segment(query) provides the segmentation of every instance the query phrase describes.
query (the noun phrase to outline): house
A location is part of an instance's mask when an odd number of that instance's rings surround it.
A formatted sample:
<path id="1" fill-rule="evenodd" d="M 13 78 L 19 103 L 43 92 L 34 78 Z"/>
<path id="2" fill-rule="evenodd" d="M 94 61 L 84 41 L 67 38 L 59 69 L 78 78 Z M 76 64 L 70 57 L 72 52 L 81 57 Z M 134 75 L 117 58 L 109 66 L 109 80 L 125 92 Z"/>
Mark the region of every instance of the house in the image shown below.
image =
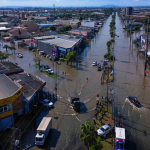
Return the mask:
<path id="1" fill-rule="evenodd" d="M 28 38 L 29 37 L 27 33 L 27 30 L 23 29 L 25 28 L 20 27 L 16 27 L 14 28 L 9 31 L 10 35 L 12 38 L 13 39 L 21 39 Z"/>
<path id="2" fill-rule="evenodd" d="M 87 38 L 92 36 L 93 30 L 94 29 L 89 28 L 85 28 L 81 27 L 79 28 L 73 29 L 70 31 L 68 32 L 72 35 L 81 35 Z"/>
<path id="3" fill-rule="evenodd" d="M 14 124 L 14 115 L 18 115 L 22 113 L 22 97 L 23 89 L 21 85 L 14 81 L 13 81 L 8 77 L 4 74 L 0 74 L 0 131 L 2 131 L 9 127 L 12 127 Z"/>
<path id="4" fill-rule="evenodd" d="M 30 33 L 33 32 L 37 32 L 39 30 L 39 26 L 37 24 L 30 22 L 28 22 L 23 24 L 20 26 L 25 28 L 24 29 L 28 30 L 26 31 Z"/>
<path id="5" fill-rule="evenodd" d="M 82 21 L 81 24 L 81 26 L 85 27 L 89 27 L 93 28 L 98 24 L 96 22 L 86 21 Z"/>

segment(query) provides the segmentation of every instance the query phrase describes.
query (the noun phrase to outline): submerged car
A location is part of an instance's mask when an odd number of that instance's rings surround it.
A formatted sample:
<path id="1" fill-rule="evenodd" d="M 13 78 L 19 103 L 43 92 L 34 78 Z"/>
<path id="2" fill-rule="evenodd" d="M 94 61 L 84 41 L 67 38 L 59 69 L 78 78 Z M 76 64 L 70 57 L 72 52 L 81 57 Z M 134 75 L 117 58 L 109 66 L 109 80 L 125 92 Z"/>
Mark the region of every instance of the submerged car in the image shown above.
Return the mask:
<path id="1" fill-rule="evenodd" d="M 133 104 L 137 107 L 142 107 L 141 103 L 138 101 L 137 97 L 133 96 L 128 96 L 127 99 Z"/>
<path id="2" fill-rule="evenodd" d="M 92 66 L 97 66 L 97 62 L 94 61 L 92 64 Z"/>
<path id="3" fill-rule="evenodd" d="M 98 66 L 98 71 L 102 71 L 102 70 L 101 66 Z"/>
<path id="4" fill-rule="evenodd" d="M 45 71 L 50 74 L 54 74 L 54 71 L 52 69 L 49 69 L 45 70 Z"/>
<path id="5" fill-rule="evenodd" d="M 22 58 L 23 58 L 23 54 L 18 53 L 17 57 Z"/>

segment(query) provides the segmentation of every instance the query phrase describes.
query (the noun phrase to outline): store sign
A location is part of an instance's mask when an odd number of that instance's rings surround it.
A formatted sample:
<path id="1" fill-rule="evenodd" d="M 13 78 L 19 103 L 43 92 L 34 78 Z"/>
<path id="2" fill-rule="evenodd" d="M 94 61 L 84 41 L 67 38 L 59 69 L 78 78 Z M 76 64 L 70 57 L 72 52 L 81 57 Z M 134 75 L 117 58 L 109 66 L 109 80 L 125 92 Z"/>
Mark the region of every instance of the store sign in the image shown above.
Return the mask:
<path id="1" fill-rule="evenodd" d="M 57 57 L 57 50 L 55 46 L 53 46 L 52 51 L 52 55 L 56 57 Z"/>

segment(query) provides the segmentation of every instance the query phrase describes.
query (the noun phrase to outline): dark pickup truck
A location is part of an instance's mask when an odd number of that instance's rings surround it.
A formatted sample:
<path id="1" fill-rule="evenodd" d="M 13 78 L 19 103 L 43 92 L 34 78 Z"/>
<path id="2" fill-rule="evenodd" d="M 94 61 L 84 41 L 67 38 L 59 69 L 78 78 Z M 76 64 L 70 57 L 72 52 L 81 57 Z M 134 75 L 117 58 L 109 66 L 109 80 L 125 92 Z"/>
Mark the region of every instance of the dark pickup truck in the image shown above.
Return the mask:
<path id="1" fill-rule="evenodd" d="M 80 111 L 80 99 L 77 93 L 75 92 L 71 93 L 69 93 L 69 101 L 72 105 L 74 110 L 76 111 Z"/>

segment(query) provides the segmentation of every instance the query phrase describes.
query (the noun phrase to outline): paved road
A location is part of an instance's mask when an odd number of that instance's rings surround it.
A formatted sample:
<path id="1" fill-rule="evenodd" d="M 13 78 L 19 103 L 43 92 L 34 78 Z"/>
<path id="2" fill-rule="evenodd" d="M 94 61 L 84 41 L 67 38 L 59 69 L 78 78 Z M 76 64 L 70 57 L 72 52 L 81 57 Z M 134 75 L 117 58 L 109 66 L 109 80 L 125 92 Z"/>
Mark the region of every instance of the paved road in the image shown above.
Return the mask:
<path id="1" fill-rule="evenodd" d="M 79 139 L 80 129 L 80 125 L 88 121 L 92 121 L 94 111 L 96 95 L 99 93 L 101 97 L 106 94 L 106 85 L 100 85 L 101 72 L 98 72 L 96 67 L 92 67 L 91 65 L 93 61 L 103 61 L 103 57 L 107 49 L 106 42 L 111 39 L 109 32 L 109 24 L 111 20 L 111 17 L 109 17 L 103 27 L 99 32 L 96 37 L 96 38 L 91 41 L 91 46 L 85 49 L 83 53 L 82 52 L 83 60 L 82 64 L 77 68 L 74 63 L 73 66 L 68 65 L 64 62 L 60 65 L 57 66 L 57 70 L 60 76 L 57 81 L 58 83 L 58 99 L 60 100 L 55 103 L 55 109 L 50 111 L 45 110 L 32 125 L 28 130 L 27 134 L 24 136 L 23 143 L 27 143 L 31 144 L 32 149 L 43 149 L 43 147 L 34 147 L 34 142 L 35 130 L 43 116 L 48 115 L 53 117 L 53 129 L 46 142 L 45 149 L 66 150 L 82 149 L 84 150 L 85 148 Z M 142 56 L 137 57 L 137 48 L 131 45 L 129 36 L 123 30 L 123 24 L 117 14 L 116 21 L 116 33 L 119 37 L 114 38 L 116 41 L 114 46 L 116 59 L 115 64 L 115 82 L 110 85 L 110 87 L 113 85 L 115 89 L 115 97 L 116 115 L 118 111 L 124 116 L 122 120 L 123 124 L 127 131 L 126 134 L 128 135 L 129 141 L 128 149 L 135 150 L 142 150 L 140 149 L 148 150 L 150 135 L 150 122 L 148 119 L 150 116 L 150 104 L 149 100 L 150 94 L 149 90 L 150 86 L 149 79 L 150 76 L 143 78 L 144 60 Z M 50 91 L 54 91 L 54 85 L 55 81 L 50 77 L 42 73 L 36 67 L 35 69 L 33 59 L 35 54 L 26 50 L 22 50 L 20 49 L 15 52 L 19 52 L 24 54 L 24 58 L 20 59 L 13 55 L 10 58 L 11 61 L 16 62 L 27 72 L 32 74 L 37 75 L 44 79 L 47 83 L 45 88 Z M 67 96 L 70 91 L 76 91 L 80 96 L 81 101 L 83 102 L 81 114 L 76 114 L 68 104 Z M 133 106 L 126 98 L 128 95 L 132 95 L 137 96 L 139 100 L 143 105 L 145 107 L 139 109 Z M 41 57 L 43 61 L 40 63 L 47 64 L 51 67 L 53 66 L 52 62 L 47 58 Z M 140 35 L 143 31 L 137 32 L 132 36 L 134 37 Z M 68 74 L 66 76 L 62 76 L 62 72 L 66 72 Z M 26 137 L 30 137 L 31 140 L 28 140 Z M 85 80 L 88 76 L 88 82 Z M 29 63 L 31 64 L 29 67 Z"/>

